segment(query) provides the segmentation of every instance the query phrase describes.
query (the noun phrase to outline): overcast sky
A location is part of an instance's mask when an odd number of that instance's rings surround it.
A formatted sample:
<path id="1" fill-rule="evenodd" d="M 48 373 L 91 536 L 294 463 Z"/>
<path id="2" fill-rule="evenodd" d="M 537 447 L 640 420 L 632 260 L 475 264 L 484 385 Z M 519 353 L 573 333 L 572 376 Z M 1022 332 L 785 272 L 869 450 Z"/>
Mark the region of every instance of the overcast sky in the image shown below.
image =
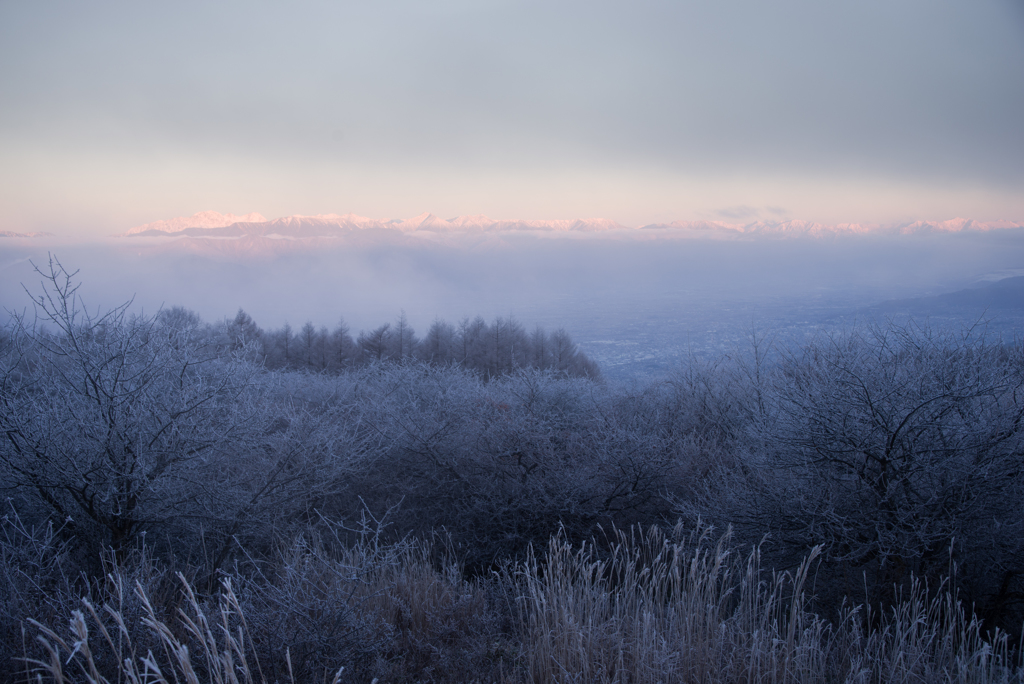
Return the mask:
<path id="1" fill-rule="evenodd" d="M 697 2 L 509 2 L 478 0 L 438 2 L 35 2 L 0 0 L 0 230 L 110 234 L 138 224 L 206 210 L 278 215 L 352 212 L 377 218 L 485 213 L 496 219 L 606 217 L 631 225 L 679 219 L 748 220 L 794 218 L 830 222 L 970 218 L 1024 220 L 1024 3 L 1020 0 L 800 0 Z"/>

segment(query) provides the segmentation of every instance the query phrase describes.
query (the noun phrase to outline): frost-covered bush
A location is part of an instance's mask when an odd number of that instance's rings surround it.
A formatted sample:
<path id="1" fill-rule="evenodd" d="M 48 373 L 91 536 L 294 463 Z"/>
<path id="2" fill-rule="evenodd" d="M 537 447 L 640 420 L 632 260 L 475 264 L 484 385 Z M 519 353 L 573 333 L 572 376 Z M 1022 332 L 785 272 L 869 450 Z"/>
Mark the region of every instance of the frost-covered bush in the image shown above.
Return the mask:
<path id="1" fill-rule="evenodd" d="M 733 393 L 743 417 L 743 432 L 733 440 L 734 450 L 709 480 L 701 503 L 680 506 L 690 516 L 701 514 L 734 524 L 752 540 L 770 532 L 780 565 L 792 564 L 813 545 L 822 544 L 826 558 L 837 563 L 827 586 L 838 595 L 867 595 L 873 599 L 888 597 L 915 577 L 936 580 L 954 571 L 966 595 L 992 620 L 1019 614 L 1024 583 L 1024 460 L 1024 345 L 988 339 L 974 331 L 946 332 L 912 324 L 860 328 L 822 336 L 800 349 L 779 349 L 771 364 L 758 357 L 727 376 L 745 378 Z"/>
<path id="2" fill-rule="evenodd" d="M 485 382 L 461 368 L 410 364 L 375 366 L 355 374 L 358 390 L 351 395 L 356 407 L 347 416 L 378 441 L 375 449 L 366 451 L 361 467 L 347 477 L 350 497 L 343 497 L 331 515 L 353 517 L 364 504 L 377 512 L 394 507 L 392 515 L 396 530 L 422 535 L 443 528 L 469 567 L 480 569 L 522 553 L 530 543 L 541 543 L 559 527 L 574 539 L 593 534 L 600 525 L 658 521 L 670 512 L 669 494 L 678 494 L 693 475 L 694 443 L 686 434 L 673 434 L 651 417 L 656 413 L 637 406 L 647 400 L 639 397 L 628 409 L 607 387 L 545 371 L 523 370 Z"/>

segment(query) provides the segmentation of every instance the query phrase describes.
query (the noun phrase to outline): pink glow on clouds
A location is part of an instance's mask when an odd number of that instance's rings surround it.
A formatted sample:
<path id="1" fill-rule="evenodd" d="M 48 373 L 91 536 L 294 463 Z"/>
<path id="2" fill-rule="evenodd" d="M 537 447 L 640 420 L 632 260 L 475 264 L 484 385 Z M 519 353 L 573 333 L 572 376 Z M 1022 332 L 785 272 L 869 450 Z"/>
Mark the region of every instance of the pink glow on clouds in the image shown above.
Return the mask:
<path id="1" fill-rule="evenodd" d="M 354 214 L 320 214 L 312 216 L 295 215 L 268 220 L 256 213 L 239 216 L 204 210 L 191 216 L 153 222 L 132 228 L 120 236 L 173 236 L 184 233 L 191 237 L 232 237 L 277 235 L 288 237 L 330 237 L 354 230 L 378 229 L 421 234 L 445 234 L 489 232 L 596 233 L 627 237 L 636 235 L 674 237 L 779 236 L 818 237 L 832 235 L 901 234 L 980 232 L 1024 228 L 1024 223 L 1005 221 L 986 222 L 963 218 L 956 218 L 944 221 L 915 221 L 885 224 L 843 223 L 833 224 L 796 220 L 755 221 L 744 223 L 716 221 L 676 221 L 638 226 L 626 226 L 608 219 L 592 218 L 565 220 L 496 220 L 483 215 L 457 216 L 446 220 L 428 212 L 406 219 L 375 219 Z"/>

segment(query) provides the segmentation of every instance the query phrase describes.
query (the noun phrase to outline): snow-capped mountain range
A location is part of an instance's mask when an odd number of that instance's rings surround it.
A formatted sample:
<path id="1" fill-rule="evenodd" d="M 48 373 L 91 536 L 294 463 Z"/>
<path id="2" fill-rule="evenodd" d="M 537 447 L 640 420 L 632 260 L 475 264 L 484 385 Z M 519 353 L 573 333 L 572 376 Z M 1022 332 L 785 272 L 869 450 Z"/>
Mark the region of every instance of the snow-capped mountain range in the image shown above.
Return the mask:
<path id="1" fill-rule="evenodd" d="M 428 212 L 409 219 L 373 219 L 352 214 L 339 215 L 291 216 L 268 220 L 256 212 L 240 216 L 204 211 L 191 216 L 145 224 L 131 229 L 118 237 L 179 237 L 234 238 L 251 237 L 312 238 L 335 237 L 358 231 L 385 230 L 408 234 L 504 233 L 517 232 L 556 233 L 600 233 L 644 236 L 715 237 L 770 236 L 781 237 L 818 237 L 865 234 L 903 234 L 979 232 L 1024 228 L 1024 224 L 1010 221 L 982 222 L 971 219 L 957 218 L 945 221 L 919 221 L 891 224 L 860 224 L 856 223 L 826 224 L 798 220 L 766 221 L 738 224 L 715 221 L 684 221 L 628 227 L 611 220 L 596 218 L 568 220 L 495 220 L 483 215 L 461 216 L 445 220 Z"/>
<path id="2" fill-rule="evenodd" d="M 140 236 L 238 237 L 246 236 L 328 237 L 356 230 L 378 229 L 398 231 L 402 233 L 449 233 L 491 231 L 495 232 L 528 231 L 587 232 L 631 229 L 606 219 L 551 220 L 495 220 L 482 215 L 462 216 L 445 220 L 428 212 L 409 219 L 373 219 L 353 214 L 337 215 L 291 216 L 268 220 L 256 213 L 240 217 L 207 211 L 195 215 L 147 224 L 130 229 L 121 237 Z"/>
<path id="3" fill-rule="evenodd" d="M 168 220 L 157 221 L 130 229 L 125 236 L 150 232 L 171 234 L 178 233 L 190 229 L 210 229 L 226 227 L 238 223 L 262 223 L 267 221 L 262 215 L 255 212 L 240 216 L 232 214 L 223 214 L 213 211 L 201 211 L 190 217 L 180 217 Z"/>
<path id="4" fill-rule="evenodd" d="M 10 231 L 0 231 L 0 237 L 13 238 L 29 238 L 48 237 L 52 235 L 51 233 L 43 232 L 21 233 Z"/>

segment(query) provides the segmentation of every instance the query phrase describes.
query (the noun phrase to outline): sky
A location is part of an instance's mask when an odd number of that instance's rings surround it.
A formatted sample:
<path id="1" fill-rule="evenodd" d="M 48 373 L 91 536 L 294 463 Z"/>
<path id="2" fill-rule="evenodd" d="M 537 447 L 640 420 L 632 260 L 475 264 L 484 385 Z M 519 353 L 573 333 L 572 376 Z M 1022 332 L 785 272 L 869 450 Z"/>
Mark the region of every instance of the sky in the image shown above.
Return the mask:
<path id="1" fill-rule="evenodd" d="M 274 216 L 351 212 L 375 218 L 409 217 L 428 211 L 444 217 L 482 213 L 497 219 L 611 218 L 625 225 L 703 219 L 741 222 L 790 218 L 835 223 L 950 219 L 1024 221 L 1024 7 L 1022 0 L 798 0 L 510 2 L 495 0 L 332 2 L 80 2 L 0 0 L 0 229 L 88 237 L 122 232 L 135 225 L 206 210 Z"/>

